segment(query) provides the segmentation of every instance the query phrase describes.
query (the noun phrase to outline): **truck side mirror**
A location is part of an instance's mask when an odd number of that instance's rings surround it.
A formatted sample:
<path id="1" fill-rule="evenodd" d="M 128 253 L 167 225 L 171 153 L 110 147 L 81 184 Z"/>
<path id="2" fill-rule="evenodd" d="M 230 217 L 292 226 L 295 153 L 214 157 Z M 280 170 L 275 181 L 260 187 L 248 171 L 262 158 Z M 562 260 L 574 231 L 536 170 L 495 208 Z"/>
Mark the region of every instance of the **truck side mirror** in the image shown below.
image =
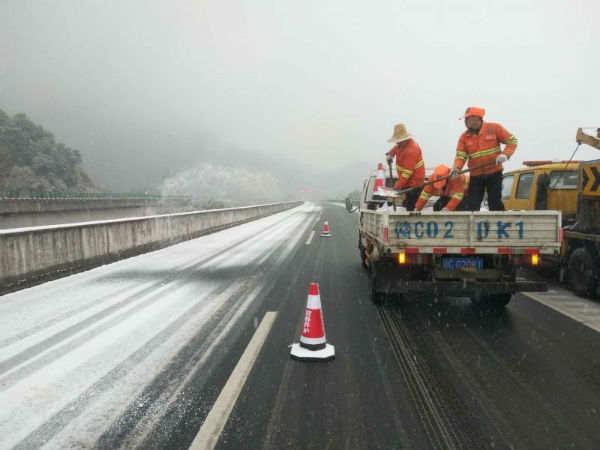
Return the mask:
<path id="1" fill-rule="evenodd" d="M 346 209 L 349 213 L 352 212 L 352 202 L 350 198 L 348 196 L 345 200 L 345 205 Z"/>

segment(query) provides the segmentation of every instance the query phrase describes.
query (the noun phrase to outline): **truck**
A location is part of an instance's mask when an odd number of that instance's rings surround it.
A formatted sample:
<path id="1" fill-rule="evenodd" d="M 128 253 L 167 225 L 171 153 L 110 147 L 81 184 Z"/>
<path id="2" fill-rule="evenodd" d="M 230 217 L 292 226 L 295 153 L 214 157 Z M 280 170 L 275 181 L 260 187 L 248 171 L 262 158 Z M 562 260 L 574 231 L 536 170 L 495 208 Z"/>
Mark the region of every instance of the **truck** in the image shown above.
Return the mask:
<path id="1" fill-rule="evenodd" d="M 563 239 L 560 254 L 556 257 L 549 257 L 544 260 L 548 267 L 557 270 L 559 280 L 567 283 L 576 294 L 592 298 L 600 295 L 600 160 L 584 161 L 527 161 L 523 163 L 525 167 L 506 173 L 503 180 L 503 199 L 506 206 L 511 209 L 534 210 L 538 211 L 552 209 L 561 211 L 563 220 Z M 600 129 L 597 130 L 598 137 L 587 135 L 581 128 L 577 130 L 576 141 L 600 149 Z"/>
<path id="2" fill-rule="evenodd" d="M 376 305 L 392 294 L 399 299 L 412 293 L 427 293 L 436 297 L 443 296 L 468 297 L 475 305 L 498 308 L 506 306 L 517 291 L 547 291 L 547 282 L 522 279 L 519 269 L 524 266 L 538 268 L 544 255 L 558 255 L 561 248 L 561 214 L 557 211 L 542 211 L 412 212 L 393 206 L 374 193 L 376 177 L 371 175 L 364 183 L 358 210 L 358 246 L 361 262 L 369 274 L 371 298 Z M 394 180 L 387 179 L 385 185 L 393 185 Z"/>
<path id="3" fill-rule="evenodd" d="M 562 254 L 561 279 L 566 279 L 571 287 L 578 295 L 592 297 L 600 297 L 600 160 L 591 160 L 581 164 L 579 170 L 576 217 L 575 223 L 565 228 Z M 600 128 L 597 129 L 597 137 L 586 135 L 581 128 L 577 130 L 576 141 L 580 144 L 584 143 L 600 150 Z"/>

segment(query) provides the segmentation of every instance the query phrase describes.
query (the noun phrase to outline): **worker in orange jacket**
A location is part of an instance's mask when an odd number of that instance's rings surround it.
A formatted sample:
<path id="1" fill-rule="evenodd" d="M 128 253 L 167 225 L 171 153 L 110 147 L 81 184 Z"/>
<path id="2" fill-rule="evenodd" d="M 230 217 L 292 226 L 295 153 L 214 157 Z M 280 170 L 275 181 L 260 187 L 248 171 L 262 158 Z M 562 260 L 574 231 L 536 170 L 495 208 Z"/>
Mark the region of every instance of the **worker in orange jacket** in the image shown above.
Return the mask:
<path id="1" fill-rule="evenodd" d="M 398 179 L 394 186 L 394 189 L 416 188 L 406 192 L 403 206 L 409 211 L 413 211 L 416 202 L 419 197 L 425 176 L 425 168 L 421 150 L 419 146 L 408 132 L 404 124 L 397 124 L 394 128 L 393 136 L 387 142 L 394 142 L 395 146 L 386 153 L 387 160 L 390 162 L 396 159 L 396 167 L 398 174 Z"/>
<path id="2" fill-rule="evenodd" d="M 452 178 L 448 178 L 451 171 L 449 167 L 443 164 L 437 166 L 432 173 L 430 183 L 424 187 L 415 206 L 415 210 L 421 211 L 431 196 L 439 196 L 439 198 L 433 206 L 434 211 L 446 211 L 465 210 L 463 203 L 465 192 L 467 185 L 467 180 L 465 176 L 461 174 Z"/>
<path id="3" fill-rule="evenodd" d="M 507 161 L 513 154 L 517 146 L 517 138 L 500 124 L 482 121 L 486 110 L 479 107 L 469 107 L 466 111 L 464 118 L 467 129 L 460 137 L 457 146 L 456 155 L 452 175 L 456 175 L 463 167 L 467 160 L 470 171 L 470 178 L 468 191 L 469 205 L 469 210 L 474 211 L 480 210 L 481 203 L 486 191 L 490 210 L 505 210 L 502 200 L 502 193 L 503 163 Z M 505 144 L 504 150 L 499 144 Z"/>

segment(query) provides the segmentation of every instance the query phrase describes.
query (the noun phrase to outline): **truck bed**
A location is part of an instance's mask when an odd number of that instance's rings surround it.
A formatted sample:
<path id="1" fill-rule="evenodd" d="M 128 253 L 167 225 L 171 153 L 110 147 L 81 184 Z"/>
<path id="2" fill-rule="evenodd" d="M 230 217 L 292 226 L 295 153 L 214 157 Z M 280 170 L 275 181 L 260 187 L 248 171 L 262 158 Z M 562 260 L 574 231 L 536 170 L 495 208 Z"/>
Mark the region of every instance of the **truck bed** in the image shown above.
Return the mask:
<path id="1" fill-rule="evenodd" d="M 517 254 L 535 251 L 541 254 L 558 254 L 560 250 L 561 236 L 561 214 L 556 211 L 503 211 L 459 212 L 438 212 L 372 211 L 362 211 L 361 230 L 385 248 L 387 253 L 406 249 L 416 249 L 419 253 L 496 254 Z"/>

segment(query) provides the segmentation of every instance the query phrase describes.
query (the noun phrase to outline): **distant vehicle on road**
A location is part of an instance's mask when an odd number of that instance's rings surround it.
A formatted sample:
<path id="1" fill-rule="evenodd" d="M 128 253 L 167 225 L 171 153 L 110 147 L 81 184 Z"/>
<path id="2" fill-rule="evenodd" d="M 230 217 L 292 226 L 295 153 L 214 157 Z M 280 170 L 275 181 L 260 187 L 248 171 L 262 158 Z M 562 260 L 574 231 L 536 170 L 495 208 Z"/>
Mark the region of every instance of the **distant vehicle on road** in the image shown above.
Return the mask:
<path id="1" fill-rule="evenodd" d="M 389 206 L 380 207 L 386 202 L 373 194 L 376 177 L 372 176 L 365 181 L 359 207 L 359 237 L 358 246 L 362 264 L 369 270 L 372 300 L 376 303 L 381 302 L 387 294 L 430 293 L 436 296 L 452 295 L 470 298 L 475 304 L 502 307 L 509 303 L 514 293 L 520 291 L 547 291 L 546 283 L 522 280 L 516 275 L 520 266 L 538 267 L 544 255 L 558 255 L 560 251 L 561 225 L 561 213 L 556 211 L 489 211 L 467 212 L 409 212 Z"/>

